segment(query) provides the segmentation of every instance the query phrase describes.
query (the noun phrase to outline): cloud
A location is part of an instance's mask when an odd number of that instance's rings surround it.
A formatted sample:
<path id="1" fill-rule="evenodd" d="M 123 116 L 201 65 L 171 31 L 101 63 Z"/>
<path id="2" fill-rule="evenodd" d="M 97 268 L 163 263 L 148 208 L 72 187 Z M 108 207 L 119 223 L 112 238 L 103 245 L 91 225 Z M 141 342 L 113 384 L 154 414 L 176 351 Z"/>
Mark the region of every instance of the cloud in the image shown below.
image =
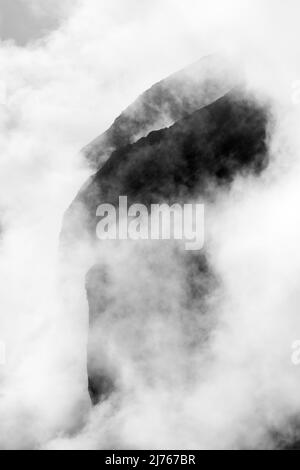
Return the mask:
<path id="1" fill-rule="evenodd" d="M 1 82 L 5 97 L 0 106 L 0 214 L 2 228 L 0 250 L 0 339 L 7 344 L 7 365 L 0 368 L 0 444 L 2 448 L 62 448 L 147 447 L 200 448 L 274 445 L 268 434 L 269 429 L 286 429 L 286 423 L 299 412 L 298 370 L 290 365 L 290 346 L 300 333 L 298 317 L 298 210 L 299 144 L 297 127 L 299 110 L 291 107 L 291 84 L 300 75 L 298 30 L 299 2 L 291 0 L 285 2 L 228 0 L 205 2 L 201 0 L 111 1 L 87 0 L 71 9 L 58 29 L 42 40 L 22 48 L 10 43 L 0 44 Z M 220 48 L 240 65 L 257 97 L 269 95 L 276 104 L 276 131 L 272 136 L 270 149 L 274 162 L 262 181 L 239 179 L 229 194 L 222 194 L 218 203 L 212 208 L 210 242 L 211 263 L 223 282 L 222 300 L 217 310 L 218 324 L 207 352 L 195 362 L 197 377 L 189 389 L 172 388 L 163 380 L 164 368 L 173 364 L 166 347 L 161 363 L 157 353 L 144 361 L 161 379 L 152 387 L 147 386 L 146 374 L 139 382 L 139 362 L 132 361 L 135 335 L 118 366 L 124 381 L 131 379 L 134 387 L 91 412 L 86 391 L 85 346 L 87 327 L 87 306 L 84 294 L 83 269 L 75 273 L 78 291 L 59 277 L 58 240 L 63 213 L 89 174 L 77 151 L 109 126 L 116 116 L 141 92 L 165 76 L 206 54 Z M 154 300 L 158 287 L 142 257 L 133 257 L 131 269 L 141 268 L 141 283 L 148 279 Z M 169 325 L 158 316 L 146 344 L 150 351 L 162 326 Z M 174 283 L 162 283 L 166 290 L 181 281 L 181 269 L 175 269 L 167 256 L 166 271 L 172 273 Z M 128 278 L 125 285 L 131 303 L 135 301 L 136 278 Z M 126 275 L 119 259 L 112 258 L 111 263 L 120 279 Z M 176 352 L 175 338 L 171 334 L 164 339 Z M 71 289 L 74 301 L 67 307 L 63 300 Z M 186 365 L 178 350 L 179 371 Z M 123 325 L 126 331 L 130 331 L 130 322 L 125 319 Z M 171 312 L 179 312 L 175 297 Z M 114 322 L 113 336 L 121 333 Z M 156 308 L 164 295 L 157 297 Z M 123 261 L 129 258 L 124 250 Z M 82 414 L 73 412 L 80 407 Z"/>
<path id="2" fill-rule="evenodd" d="M 70 9 L 76 7 L 76 2 L 71 2 L 68 0 L 64 0 L 60 2 L 50 2 L 30 0 L 28 1 L 20 0 L 0 0 L 0 36 L 2 41 L 12 41 L 19 45 L 23 46 L 27 44 L 38 40 L 46 36 L 52 31 L 58 28 L 70 12 Z"/>

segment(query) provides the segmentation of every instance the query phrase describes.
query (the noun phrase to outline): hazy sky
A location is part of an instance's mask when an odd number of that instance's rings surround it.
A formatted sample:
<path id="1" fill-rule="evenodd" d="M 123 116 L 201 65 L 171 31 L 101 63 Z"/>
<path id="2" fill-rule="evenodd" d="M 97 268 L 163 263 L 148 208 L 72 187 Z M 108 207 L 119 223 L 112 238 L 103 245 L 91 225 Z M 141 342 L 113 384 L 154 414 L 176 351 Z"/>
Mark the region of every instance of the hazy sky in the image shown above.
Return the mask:
<path id="1" fill-rule="evenodd" d="M 24 45 L 43 36 L 59 26 L 61 19 L 61 7 L 58 7 L 56 0 L 46 4 L 45 0 L 0 0 L 0 38 L 3 40 L 13 40 L 19 45 Z"/>

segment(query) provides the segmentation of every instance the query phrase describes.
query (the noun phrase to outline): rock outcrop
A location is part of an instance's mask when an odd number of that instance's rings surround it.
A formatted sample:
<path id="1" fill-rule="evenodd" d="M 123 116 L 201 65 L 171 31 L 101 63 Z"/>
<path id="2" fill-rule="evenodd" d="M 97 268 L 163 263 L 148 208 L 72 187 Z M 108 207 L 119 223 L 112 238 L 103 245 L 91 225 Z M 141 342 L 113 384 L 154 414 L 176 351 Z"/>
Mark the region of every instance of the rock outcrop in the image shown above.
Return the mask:
<path id="1" fill-rule="evenodd" d="M 153 87 L 141 97 L 118 118 L 110 129 L 86 149 L 87 158 L 100 168 L 80 192 L 66 214 L 62 234 L 62 243 L 67 251 L 76 241 L 84 239 L 96 244 L 97 206 L 106 202 L 118 206 L 119 195 L 127 195 L 130 203 L 138 202 L 148 206 L 154 203 L 183 203 L 194 200 L 213 201 L 216 188 L 229 186 L 237 175 L 249 173 L 259 174 L 268 166 L 267 133 L 269 121 L 269 111 L 267 107 L 257 102 L 241 87 L 236 87 L 227 93 L 229 80 L 214 79 L 210 82 L 206 72 L 202 77 L 202 70 L 211 71 L 209 67 L 201 62 Z M 181 265 L 185 266 L 185 292 L 184 309 L 194 313 L 203 302 L 215 281 L 204 251 L 201 255 L 181 254 Z M 87 290 L 89 303 L 91 327 L 107 309 L 126 309 L 125 301 L 120 304 L 116 303 L 108 287 L 110 274 L 95 259 L 95 265 L 91 266 L 87 278 Z M 89 368 L 90 391 L 94 404 L 114 389 L 114 378 L 107 368 L 96 367 L 93 363 Z M 172 125 L 158 129 L 161 123 Z M 102 164 L 109 153 L 108 161 Z M 152 256 L 150 247 L 148 258 Z"/>
<path id="2" fill-rule="evenodd" d="M 84 154 L 91 165 L 98 169 L 114 150 L 135 142 L 153 131 L 173 125 L 177 121 L 199 109 L 208 105 L 222 96 L 231 89 L 236 80 L 233 76 L 232 68 L 227 61 L 218 56 L 208 56 L 156 84 L 144 93 L 119 116 L 108 130 L 83 149 Z"/>

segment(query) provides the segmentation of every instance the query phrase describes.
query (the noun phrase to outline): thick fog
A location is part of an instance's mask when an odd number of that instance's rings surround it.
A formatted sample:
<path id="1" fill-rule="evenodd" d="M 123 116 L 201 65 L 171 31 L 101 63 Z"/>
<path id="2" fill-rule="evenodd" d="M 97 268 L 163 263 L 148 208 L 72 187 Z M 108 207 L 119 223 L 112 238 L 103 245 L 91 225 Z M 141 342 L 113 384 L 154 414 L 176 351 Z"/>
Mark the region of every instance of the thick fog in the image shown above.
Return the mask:
<path id="1" fill-rule="evenodd" d="M 204 1 L 88 0 L 66 5 L 60 26 L 45 37 L 22 47 L 10 40 L 0 42 L 0 340 L 5 346 L 5 363 L 0 366 L 0 447 L 4 449 L 207 448 L 276 447 L 278 434 L 289 443 L 294 439 L 300 410 L 300 370 L 292 362 L 292 344 L 300 338 L 299 289 L 300 260 L 298 245 L 300 230 L 300 140 L 298 130 L 300 119 L 300 59 L 298 24 L 300 6 L 297 0 L 218 0 Z M 205 55 L 222 52 L 244 78 L 256 100 L 273 104 L 268 140 L 270 165 L 261 177 L 239 176 L 230 189 L 217 192 L 215 203 L 207 207 L 205 248 L 217 282 L 208 278 L 210 297 L 198 308 L 205 310 L 195 332 L 181 329 L 181 301 L 184 296 L 183 266 L 171 256 L 173 247 L 157 248 L 154 258 L 159 264 L 150 270 L 146 247 L 139 246 L 134 250 L 126 243 L 96 254 L 110 266 L 113 275 L 112 295 L 116 310 L 107 313 L 100 328 L 92 331 L 94 352 L 107 367 L 112 367 L 120 386 L 118 392 L 92 410 L 87 390 L 86 353 L 88 309 L 84 285 L 84 277 L 94 255 L 92 247 L 82 244 L 70 259 L 61 258 L 59 239 L 64 213 L 91 172 L 79 150 L 107 128 L 122 110 L 142 92 L 159 80 Z M 185 339 L 203 338 L 203 343 L 189 355 Z M 118 301 L 128 305 L 129 317 L 117 319 Z"/>

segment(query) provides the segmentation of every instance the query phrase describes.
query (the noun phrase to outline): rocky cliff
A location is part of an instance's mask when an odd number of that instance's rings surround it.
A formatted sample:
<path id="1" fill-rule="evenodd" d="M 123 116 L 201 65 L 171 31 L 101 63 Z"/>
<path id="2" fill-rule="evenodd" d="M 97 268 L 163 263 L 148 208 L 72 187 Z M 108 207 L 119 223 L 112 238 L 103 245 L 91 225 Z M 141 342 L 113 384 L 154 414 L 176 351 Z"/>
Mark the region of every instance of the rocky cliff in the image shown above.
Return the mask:
<path id="1" fill-rule="evenodd" d="M 207 73 L 202 76 L 201 71 L 210 71 L 208 66 L 200 62 L 153 87 L 141 97 L 118 118 L 109 130 L 86 149 L 87 158 L 100 168 L 82 189 L 66 214 L 62 234 L 62 245 L 65 250 L 71 250 L 74 243 L 83 239 L 96 243 L 97 208 L 99 204 L 108 203 L 118 206 L 119 195 L 127 195 L 130 203 L 137 202 L 148 206 L 153 203 L 183 203 L 197 200 L 212 202 L 217 189 L 228 187 L 238 174 L 259 174 L 268 166 L 267 135 L 270 114 L 267 107 L 257 102 L 241 87 L 237 87 L 228 92 L 229 81 L 215 78 L 210 82 Z M 149 285 L 137 280 L 137 293 L 144 310 L 144 325 L 155 311 L 156 316 L 161 311 L 172 313 L 174 307 L 165 302 L 164 287 L 168 289 L 168 276 L 173 276 L 164 265 L 169 267 L 168 257 L 178 256 L 184 275 L 184 292 L 180 299 L 181 311 L 187 312 L 181 329 L 195 330 L 198 312 L 207 311 L 206 300 L 217 282 L 204 250 L 201 254 L 179 253 L 164 251 L 165 258 L 157 255 L 157 249 L 150 246 L 147 250 L 147 269 L 154 270 L 162 290 L 156 294 L 155 306 L 150 307 L 144 297 Z M 129 276 L 133 277 L 137 274 L 128 267 L 127 278 L 119 282 L 118 289 L 120 299 L 110 286 L 113 281 L 108 268 L 96 260 L 91 266 L 87 278 L 87 289 L 92 327 L 99 317 L 109 315 L 124 318 L 135 308 L 122 292 L 122 283 L 127 284 Z M 93 354 L 89 358 L 89 370 L 90 392 L 94 403 L 108 394 L 117 386 L 113 364 L 99 365 Z M 196 340 L 193 334 L 193 344 L 185 347 L 194 349 Z M 100 249 L 105 250 L 105 242 L 99 242 Z M 199 333 L 199 342 L 203 341 L 203 336 Z M 157 129 L 163 123 L 164 127 Z M 109 153 L 109 158 L 103 163 Z"/>

